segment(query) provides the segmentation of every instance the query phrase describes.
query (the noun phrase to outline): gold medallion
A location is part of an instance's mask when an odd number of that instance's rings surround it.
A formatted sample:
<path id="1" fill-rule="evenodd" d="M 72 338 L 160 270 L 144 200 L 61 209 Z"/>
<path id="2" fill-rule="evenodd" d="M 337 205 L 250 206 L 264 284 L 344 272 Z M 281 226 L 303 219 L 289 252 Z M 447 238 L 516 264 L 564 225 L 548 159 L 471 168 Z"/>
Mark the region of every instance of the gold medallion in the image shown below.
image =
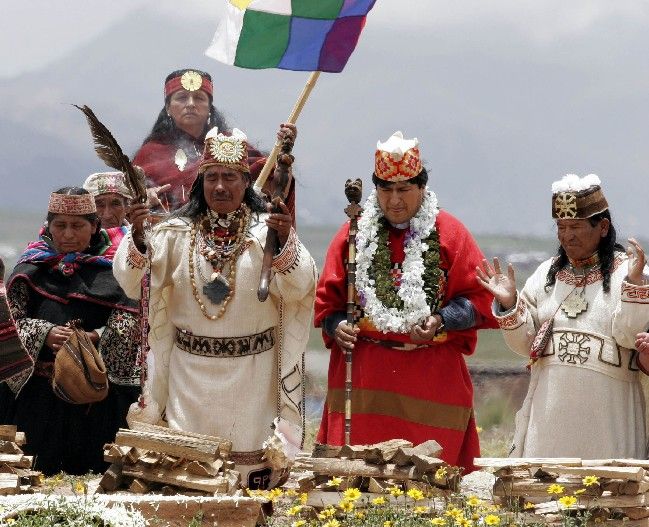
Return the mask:
<path id="1" fill-rule="evenodd" d="M 188 159 L 186 154 L 182 148 L 179 148 L 176 152 L 174 157 L 174 161 L 180 172 L 184 171 L 185 168 L 187 163 Z"/>
<path id="2" fill-rule="evenodd" d="M 181 77 L 181 86 L 186 90 L 191 92 L 199 90 L 201 88 L 203 79 L 199 73 L 190 70 L 184 73 Z"/>
<path id="3" fill-rule="evenodd" d="M 561 304 L 561 308 L 568 318 L 575 318 L 581 313 L 586 311 L 588 307 L 588 303 L 584 297 L 580 294 L 572 294 Z"/>
<path id="4" fill-rule="evenodd" d="M 245 150 L 243 143 L 239 139 L 232 137 L 218 134 L 215 140 L 210 141 L 210 151 L 214 159 L 222 163 L 234 164 L 239 162 L 244 158 Z"/>

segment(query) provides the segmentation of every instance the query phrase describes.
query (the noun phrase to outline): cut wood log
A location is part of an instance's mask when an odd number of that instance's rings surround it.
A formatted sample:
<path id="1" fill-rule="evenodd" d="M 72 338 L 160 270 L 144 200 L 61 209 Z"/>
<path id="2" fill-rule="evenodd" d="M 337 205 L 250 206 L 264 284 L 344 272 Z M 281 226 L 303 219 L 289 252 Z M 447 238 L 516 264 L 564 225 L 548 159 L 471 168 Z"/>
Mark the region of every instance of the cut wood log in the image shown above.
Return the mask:
<path id="1" fill-rule="evenodd" d="M 340 448 L 338 457 L 348 459 L 364 459 L 365 454 L 370 445 L 345 445 Z M 330 458 L 334 456 L 325 456 Z M 318 456 L 321 457 L 326 457 L 324 456 Z"/>
<path id="2" fill-rule="evenodd" d="M 145 481 L 138 478 L 134 478 L 129 487 L 129 491 L 135 494 L 145 494 L 149 492 L 150 488 L 149 484 Z"/>
<path id="3" fill-rule="evenodd" d="M 17 470 L 20 470 L 6 463 L 2 463 L 1 465 L 0 463 L 0 473 L 7 474 L 17 474 Z"/>
<path id="4" fill-rule="evenodd" d="M 192 461 L 188 463 L 185 467 L 188 473 L 193 474 L 198 476 L 209 477 L 213 477 L 217 475 L 222 465 L 222 460 L 217 460 L 211 464 L 203 462 L 196 461 Z"/>
<path id="5" fill-rule="evenodd" d="M 368 463 L 383 465 L 391 462 L 397 452 L 401 448 L 412 448 L 412 442 L 402 439 L 393 439 L 391 440 L 371 445 L 366 451 L 364 458 Z"/>
<path id="6" fill-rule="evenodd" d="M 599 466 L 577 467 L 572 467 L 553 465 L 548 464 L 543 466 L 543 470 L 552 472 L 556 472 L 562 475 L 571 475 L 583 477 L 590 476 L 595 476 L 600 478 L 623 479 L 633 481 L 643 481 L 646 472 L 644 468 L 640 467 L 622 466 L 618 467 L 612 466 Z"/>
<path id="7" fill-rule="evenodd" d="M 200 439 L 169 434 L 165 434 L 142 431 L 137 431 L 120 429 L 116 437 L 116 443 L 120 445 L 125 445 L 150 450 L 161 453 L 168 454 L 190 460 L 210 462 L 214 461 L 220 457 L 220 443 L 206 442 Z"/>
<path id="8" fill-rule="evenodd" d="M 649 481 L 645 480 L 641 481 L 631 481 L 623 483 L 620 487 L 619 492 L 620 494 L 627 495 L 641 494 L 644 493 L 649 492 Z"/>
<path id="9" fill-rule="evenodd" d="M 132 464 L 136 464 L 146 453 L 140 449 L 134 446 L 132 446 L 129 450 L 125 457 L 125 462 Z"/>
<path id="10" fill-rule="evenodd" d="M 301 474 L 296 477 L 296 481 L 298 486 L 299 493 L 308 492 L 312 490 L 315 489 L 316 485 L 315 478 L 313 473 L 306 472 Z"/>
<path id="11" fill-rule="evenodd" d="M 23 454 L 23 452 L 20 448 L 16 443 L 12 441 L 8 441 L 0 440 L 0 453 L 5 454 Z"/>
<path id="12" fill-rule="evenodd" d="M 368 492 L 372 493 L 379 494 L 385 493 L 386 489 L 392 485 L 383 480 L 371 477 L 368 483 Z"/>
<path id="13" fill-rule="evenodd" d="M 398 449 L 392 460 L 393 463 L 398 466 L 405 466 L 411 463 L 411 457 L 416 454 L 437 458 L 440 456 L 443 450 L 437 441 L 433 440 L 429 440 L 411 448 L 403 447 Z"/>
<path id="14" fill-rule="evenodd" d="M 114 491 L 119 488 L 122 484 L 123 480 L 122 473 L 122 466 L 118 464 L 112 464 L 106 471 L 102 477 L 99 484 L 105 491 Z"/>
<path id="15" fill-rule="evenodd" d="M 368 464 L 363 460 L 332 459 L 324 458 L 312 458 L 307 455 L 298 455 L 294 465 L 294 469 L 312 471 L 320 475 L 345 477 L 352 476 L 372 477 L 384 479 L 391 478 L 402 481 L 409 479 L 416 479 L 416 471 L 415 467 L 397 467 L 393 464 L 381 465 L 374 465 Z"/>
<path id="16" fill-rule="evenodd" d="M 18 475 L 14 474 L 8 474 L 4 473 L 0 475 L 0 495 L 3 496 L 9 495 L 13 495 L 18 493 L 20 489 L 20 483 Z"/>
<path id="17" fill-rule="evenodd" d="M 172 469 L 166 469 L 162 467 L 148 468 L 138 464 L 135 466 L 127 465 L 123 466 L 122 475 L 152 482 L 154 482 L 177 486 L 182 488 L 203 491 L 212 494 L 217 493 L 226 493 L 228 489 L 228 480 L 222 476 L 218 476 L 214 478 L 206 478 L 189 474 L 183 469 L 178 468 Z"/>
<path id="18" fill-rule="evenodd" d="M 121 446 L 114 444 L 105 444 L 104 447 L 104 461 L 111 463 L 120 463 L 120 464 L 124 462 L 124 457 L 129 453 L 130 447 L 125 446 Z"/>
<path id="19" fill-rule="evenodd" d="M 0 440 L 15 442 L 16 440 L 17 429 L 16 425 L 0 425 Z"/>
<path id="20" fill-rule="evenodd" d="M 335 458 L 340 457 L 341 446 L 336 446 L 324 444 L 320 444 L 316 443 L 312 451 L 312 457 Z"/>
<path id="21" fill-rule="evenodd" d="M 435 471 L 446 464 L 440 459 L 418 454 L 414 454 L 411 458 L 416 468 L 419 475 L 423 476 Z"/>
<path id="22" fill-rule="evenodd" d="M 24 432 L 18 431 L 16 434 L 14 442 L 19 446 L 23 446 L 27 443 L 26 436 Z"/>
<path id="23" fill-rule="evenodd" d="M 24 468 L 31 468 L 33 461 L 33 456 L 27 456 L 20 454 L 0 454 L 0 464 L 5 464 L 9 465 L 13 467 Z"/>
<path id="24" fill-rule="evenodd" d="M 164 485 L 160 490 L 163 496 L 170 496 L 177 495 L 178 493 L 177 489 L 172 486 L 168 485 Z"/>
<path id="25" fill-rule="evenodd" d="M 474 463 L 477 467 L 493 469 L 510 468 L 526 468 L 544 466 L 555 466 L 559 465 L 566 466 L 578 467 L 582 466 L 582 460 L 579 458 L 475 458 Z"/>
<path id="26" fill-rule="evenodd" d="M 596 504 L 597 507 L 606 508 L 614 508 L 641 507 L 649 505 L 649 500 L 646 494 L 642 494 L 633 496 L 612 496 L 609 492 L 604 492 L 602 496 L 597 499 Z M 542 514 L 558 512 L 560 507 L 556 501 L 546 502 L 536 504 L 535 511 L 538 514 Z"/>
<path id="27" fill-rule="evenodd" d="M 180 430 L 176 430 L 165 427 L 143 423 L 134 423 L 133 430 L 139 431 L 155 435 L 172 436 L 181 440 L 188 439 L 192 439 L 204 445 L 213 445 L 218 447 L 220 458 L 227 459 L 232 449 L 232 442 L 226 439 L 215 436 L 207 435 Z"/>
<path id="28" fill-rule="evenodd" d="M 582 460 L 582 466 L 624 466 L 641 467 L 649 470 L 649 460 L 645 459 L 621 459 L 617 458 L 615 459 L 598 459 L 594 460 L 586 459 Z"/>
<path id="29" fill-rule="evenodd" d="M 241 475 L 239 471 L 233 470 L 229 470 L 222 476 L 227 480 L 228 486 L 227 494 L 234 495 L 241 487 Z"/>
<path id="30" fill-rule="evenodd" d="M 645 507 L 633 507 L 629 508 L 621 509 L 621 512 L 625 514 L 629 519 L 633 520 L 637 520 L 647 518 L 649 518 L 649 508 Z"/>
<path id="31" fill-rule="evenodd" d="M 164 455 L 149 451 L 143 456 L 139 460 L 139 462 L 148 467 L 153 467 L 159 464 Z"/>
<path id="32" fill-rule="evenodd" d="M 494 484 L 493 491 L 494 495 L 500 497 L 520 496 L 525 497 L 542 497 L 549 498 L 550 496 L 547 491 L 549 486 L 547 482 L 543 482 L 536 479 L 510 480 L 497 479 Z M 572 494 L 577 490 L 583 489 L 584 486 L 581 480 L 568 480 L 564 478 L 560 478 L 556 480 L 556 484 L 561 485 L 565 492 Z M 584 496 L 595 497 L 601 496 L 603 492 L 602 488 L 598 485 L 592 485 L 585 488 Z"/>

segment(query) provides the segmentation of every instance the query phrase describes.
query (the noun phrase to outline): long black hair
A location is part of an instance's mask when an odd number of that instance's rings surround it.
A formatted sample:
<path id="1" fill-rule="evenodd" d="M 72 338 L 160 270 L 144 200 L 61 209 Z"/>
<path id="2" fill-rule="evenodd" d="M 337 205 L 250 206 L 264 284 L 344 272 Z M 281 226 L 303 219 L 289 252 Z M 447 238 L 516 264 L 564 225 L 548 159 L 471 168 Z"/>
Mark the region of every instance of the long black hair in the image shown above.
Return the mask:
<path id="1" fill-rule="evenodd" d="M 176 126 L 175 122 L 167 112 L 167 107 L 171 97 L 170 95 L 165 98 L 165 104 L 161 110 L 149 134 L 144 140 L 142 144 L 152 141 L 159 142 L 165 144 L 175 144 L 182 140 L 186 140 L 188 134 Z M 213 104 L 213 96 L 208 93 L 210 105 L 210 113 L 209 118 L 201 134 L 196 140 L 203 142 L 207 131 L 216 126 L 220 130 L 224 130 L 228 129 L 228 125 L 224 115 L 215 108 Z M 169 74 L 165 80 L 165 84 L 171 79 L 182 75 L 188 71 L 194 71 L 204 77 L 212 80 L 209 74 L 200 70 L 190 68 L 177 70 Z"/>
<path id="2" fill-rule="evenodd" d="M 625 248 L 616 241 L 616 230 L 613 224 L 609 210 L 608 209 L 587 219 L 593 228 L 604 219 L 609 220 L 609 229 L 607 235 L 600 240 L 597 251 L 600 262 L 600 267 L 603 277 L 603 289 L 607 294 L 610 289 L 610 278 L 611 270 L 614 260 L 616 251 L 620 251 L 624 252 Z M 557 256 L 550 267 L 547 274 L 545 287 L 546 291 L 556 283 L 556 275 L 561 269 L 567 265 L 569 260 L 565 251 L 560 245 L 557 251 Z"/>
<path id="3" fill-rule="evenodd" d="M 187 217 L 194 220 L 205 214 L 208 210 L 208 206 L 204 194 L 204 174 L 200 173 L 197 177 L 190 191 L 188 202 L 171 214 L 171 217 Z M 266 212 L 266 203 L 262 197 L 256 193 L 250 184 L 250 176 L 247 172 L 241 174 L 248 179 L 249 184 L 245 190 L 243 202 L 247 204 L 253 212 Z"/>
<path id="4" fill-rule="evenodd" d="M 88 253 L 93 254 L 105 245 L 105 241 L 101 232 L 101 222 L 99 216 L 95 213 L 92 213 L 79 216 L 83 218 L 92 224 L 94 223 L 96 227 L 95 231 L 92 235 L 90 240 Z M 55 194 L 70 195 L 82 195 L 89 194 L 88 191 L 80 187 L 70 186 L 72 187 L 64 187 L 54 191 Z M 52 241 L 52 237 L 49 228 L 50 223 L 53 219 L 60 214 L 54 213 L 48 211 L 46 218 L 45 230 L 45 234 L 48 239 Z"/>

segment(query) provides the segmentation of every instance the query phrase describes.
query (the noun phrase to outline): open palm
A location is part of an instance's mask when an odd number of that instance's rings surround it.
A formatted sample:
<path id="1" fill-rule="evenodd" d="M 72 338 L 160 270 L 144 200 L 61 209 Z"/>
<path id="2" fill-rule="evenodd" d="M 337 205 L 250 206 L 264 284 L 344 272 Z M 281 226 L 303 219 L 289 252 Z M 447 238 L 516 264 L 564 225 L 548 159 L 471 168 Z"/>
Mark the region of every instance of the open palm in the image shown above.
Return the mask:
<path id="1" fill-rule="evenodd" d="M 493 266 L 484 258 L 482 268 L 476 266 L 476 276 L 478 281 L 483 287 L 491 292 L 496 300 L 503 308 L 508 309 L 514 306 L 516 299 L 516 285 L 514 268 L 510 262 L 508 265 L 507 274 L 502 273 L 499 259 L 494 257 Z"/>

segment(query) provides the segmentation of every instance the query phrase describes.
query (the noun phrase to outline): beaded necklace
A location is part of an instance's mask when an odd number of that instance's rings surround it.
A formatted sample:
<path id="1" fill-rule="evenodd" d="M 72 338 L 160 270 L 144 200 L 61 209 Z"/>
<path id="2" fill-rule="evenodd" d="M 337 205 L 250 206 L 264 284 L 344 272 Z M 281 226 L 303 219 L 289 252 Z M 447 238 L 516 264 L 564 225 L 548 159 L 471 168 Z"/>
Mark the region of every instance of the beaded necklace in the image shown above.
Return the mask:
<path id="1" fill-rule="evenodd" d="M 243 203 L 238 210 L 228 215 L 224 218 L 211 211 L 201 220 L 195 221 L 192 225 L 190 236 L 189 259 L 189 268 L 190 280 L 194 297 L 204 316 L 211 320 L 217 320 L 223 315 L 229 302 L 234 294 L 234 290 L 236 279 L 236 262 L 247 246 L 245 240 L 250 221 L 250 209 Z M 202 291 L 214 305 L 222 305 L 216 315 L 208 314 L 205 303 L 201 300 L 196 282 L 196 274 L 205 284 Z M 209 279 L 204 278 L 199 265 L 196 269 L 195 258 L 199 254 L 211 264 L 213 271 Z M 227 266 L 227 271 L 224 277 L 224 271 Z"/>

